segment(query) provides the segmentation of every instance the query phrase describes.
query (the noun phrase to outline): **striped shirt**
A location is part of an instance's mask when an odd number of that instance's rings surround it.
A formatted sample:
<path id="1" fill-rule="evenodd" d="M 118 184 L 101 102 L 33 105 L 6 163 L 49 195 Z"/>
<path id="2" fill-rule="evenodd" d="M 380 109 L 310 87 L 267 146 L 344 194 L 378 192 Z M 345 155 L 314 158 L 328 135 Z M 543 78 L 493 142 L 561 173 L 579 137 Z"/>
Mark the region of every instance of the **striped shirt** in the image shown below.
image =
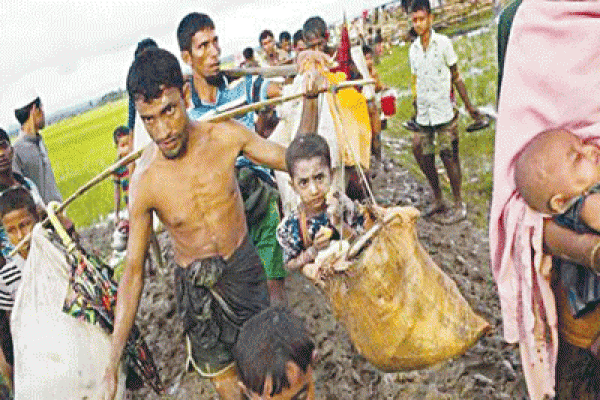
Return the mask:
<path id="1" fill-rule="evenodd" d="M 4 266 L 0 268 L 0 310 L 11 311 L 14 305 L 16 293 L 20 284 L 24 259 L 18 254 L 8 261 Z"/>
<path id="2" fill-rule="evenodd" d="M 192 81 L 192 95 L 193 109 L 189 110 L 188 114 L 192 120 L 196 120 L 210 116 L 225 111 L 245 105 L 264 100 L 267 98 L 267 89 L 269 85 L 269 81 L 260 76 L 245 75 L 246 76 L 230 82 L 224 76 L 223 83 L 217 88 L 216 103 L 206 103 L 201 100 L 196 91 Z M 254 130 L 255 120 L 255 112 L 249 112 L 235 119 L 244 124 L 249 130 Z"/>

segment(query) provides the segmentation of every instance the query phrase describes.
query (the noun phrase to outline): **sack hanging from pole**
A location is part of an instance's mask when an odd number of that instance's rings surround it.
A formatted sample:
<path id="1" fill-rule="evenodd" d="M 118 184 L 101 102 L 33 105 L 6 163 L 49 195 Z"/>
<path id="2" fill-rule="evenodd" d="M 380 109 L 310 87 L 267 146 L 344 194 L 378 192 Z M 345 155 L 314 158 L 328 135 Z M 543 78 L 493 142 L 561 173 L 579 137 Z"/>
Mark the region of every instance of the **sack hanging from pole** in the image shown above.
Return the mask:
<path id="1" fill-rule="evenodd" d="M 326 258 L 320 269 L 325 269 L 319 283 L 329 297 L 336 317 L 347 329 L 351 340 L 358 352 L 379 369 L 388 372 L 411 370 L 427 367 L 444 360 L 461 355 L 477 341 L 490 327 L 486 321 L 475 313 L 460 293 L 454 281 L 437 266 L 418 241 L 415 226 L 419 213 L 414 207 L 396 207 L 387 210 L 386 221 L 372 236 L 364 237 L 366 243 L 358 255 L 348 259 L 347 255 L 355 251 L 355 246 Z M 310 270 L 305 267 L 304 271 L 308 276 Z"/>

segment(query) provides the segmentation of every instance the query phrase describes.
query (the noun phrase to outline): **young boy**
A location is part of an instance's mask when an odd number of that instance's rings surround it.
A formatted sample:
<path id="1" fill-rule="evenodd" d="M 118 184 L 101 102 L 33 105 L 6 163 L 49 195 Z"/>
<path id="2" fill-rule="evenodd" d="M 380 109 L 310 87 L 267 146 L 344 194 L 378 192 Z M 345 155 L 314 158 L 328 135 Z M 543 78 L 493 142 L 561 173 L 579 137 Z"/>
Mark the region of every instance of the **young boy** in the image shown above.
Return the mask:
<path id="1" fill-rule="evenodd" d="M 569 131 L 558 129 L 543 132 L 532 139 L 524 148 L 515 161 L 515 183 L 518 191 L 528 205 L 536 211 L 553 215 L 554 222 L 580 233 L 600 233 L 600 148 L 593 143 L 585 141 Z M 600 278 L 597 274 L 600 270 L 595 262 L 600 242 L 590 254 L 592 262 L 591 269 L 580 265 L 557 258 L 553 258 L 554 286 L 558 318 L 559 348 L 557 368 L 557 399 L 586 398 L 584 394 L 600 394 L 600 364 L 598 348 L 600 344 Z"/>
<path id="2" fill-rule="evenodd" d="M 331 240 L 350 238 L 364 230 L 365 218 L 357 206 L 344 195 L 340 196 L 339 201 L 335 199 L 326 199 L 330 191 L 331 177 L 331 163 L 329 146 L 324 138 L 314 134 L 296 137 L 290 144 L 286 151 L 286 163 L 291 180 L 291 186 L 300 198 L 301 202 L 297 210 L 292 211 L 279 225 L 277 231 L 277 239 L 283 250 L 284 266 L 289 271 L 297 270 L 314 261 L 319 250 L 326 248 Z M 337 230 L 340 221 L 339 208 L 343 208 L 343 236 Z"/>
<path id="3" fill-rule="evenodd" d="M 233 351 L 242 387 L 248 399 L 291 400 L 296 399 L 315 400 L 315 387 L 313 375 L 313 363 L 315 346 L 302 321 L 290 311 L 282 307 L 271 307 L 252 317 L 242 327 Z"/>
<path id="4" fill-rule="evenodd" d="M 430 184 L 434 198 L 432 203 L 423 213 L 423 218 L 447 211 L 446 215 L 439 218 L 439 222 L 445 224 L 454 224 L 466 218 L 467 209 L 461 194 L 461 173 L 459 155 L 458 116 L 454 109 L 450 95 L 452 86 L 456 88 L 471 118 L 479 120 L 482 116 L 469 100 L 465 85 L 460 76 L 457 66 L 458 59 L 449 38 L 432 30 L 433 18 L 428 0 L 413 0 L 410 12 L 411 22 L 418 36 L 409 49 L 409 58 L 412 76 L 412 88 L 416 103 L 416 130 L 413 140 L 413 153 L 418 164 Z M 448 210 L 443 200 L 435 160 L 436 141 L 439 154 L 447 172 L 454 200 L 454 206 Z"/>
<path id="5" fill-rule="evenodd" d="M 33 227 L 39 220 L 37 207 L 29 191 L 25 187 L 18 186 L 5 190 L 0 196 L 0 221 L 12 246 L 15 246 L 32 231 Z M 0 270 L 0 302 L 2 306 L 2 311 L 6 313 L 6 317 L 9 318 L 14 304 L 17 290 L 21 281 L 21 276 L 24 260 L 28 257 L 29 249 L 29 242 L 18 249 L 18 254 L 6 261 L 6 265 Z M 12 343 L 8 346 L 2 346 L 0 353 L 0 369 L 1 375 L 0 392 L 6 384 L 12 389 L 13 358 Z M 6 330 L 3 335 L 12 342 L 10 331 Z"/>
<path id="6" fill-rule="evenodd" d="M 122 195 L 126 206 L 128 202 L 129 183 L 130 177 L 133 172 L 134 163 L 130 163 L 129 165 L 122 166 L 114 172 L 115 194 L 114 198 L 115 202 L 116 217 L 118 222 L 120 220 L 119 215 L 121 196 Z M 113 133 L 113 138 L 117 151 L 117 161 L 127 156 L 133 150 L 133 145 L 131 131 L 125 126 L 118 126 Z"/>
<path id="7" fill-rule="evenodd" d="M 131 164 L 122 166 L 114 172 L 114 179 L 115 189 L 114 196 L 116 227 L 116 232 L 114 239 L 113 247 L 117 250 L 124 250 L 128 233 L 128 220 L 121 220 L 120 216 L 121 204 L 121 198 L 122 196 L 126 207 L 128 203 L 129 181 L 133 171 L 134 163 L 129 163 Z M 117 149 L 117 160 L 124 158 L 133 150 L 133 144 L 131 132 L 126 126 L 119 126 L 114 130 L 113 135 L 114 143 Z"/>
<path id="8" fill-rule="evenodd" d="M 15 246 L 30 233 L 34 226 L 39 220 L 36 205 L 28 190 L 23 187 L 16 187 L 4 191 L 0 197 L 0 220 L 12 245 Z M 29 251 L 29 242 L 18 248 L 18 253 L 23 259 L 27 258 Z"/>

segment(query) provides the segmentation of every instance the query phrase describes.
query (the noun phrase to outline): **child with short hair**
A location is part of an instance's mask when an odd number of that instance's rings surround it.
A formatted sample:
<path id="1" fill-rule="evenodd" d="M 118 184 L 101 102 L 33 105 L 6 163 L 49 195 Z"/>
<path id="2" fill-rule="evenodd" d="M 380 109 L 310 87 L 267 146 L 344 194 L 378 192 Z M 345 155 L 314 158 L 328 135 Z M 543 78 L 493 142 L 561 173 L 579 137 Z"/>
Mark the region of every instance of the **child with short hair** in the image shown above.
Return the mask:
<path id="1" fill-rule="evenodd" d="M 19 186 L 17 187 L 8 189 L 1 194 L 0 199 L 0 220 L 12 245 L 15 246 L 31 232 L 34 226 L 39 220 L 37 208 L 32 196 L 26 188 Z M 18 253 L 23 259 L 27 258 L 29 251 L 29 242 L 18 248 Z"/>
<path id="2" fill-rule="evenodd" d="M 552 215 L 555 223 L 580 233 L 600 233 L 600 148 L 593 142 L 587 141 L 564 129 L 554 129 L 537 134 L 521 151 L 515 161 L 515 182 L 517 190 L 527 204 L 536 211 Z M 596 264 L 597 252 L 600 247 L 599 241 L 590 254 L 591 262 L 590 268 L 554 257 L 552 266 L 555 271 L 553 287 L 558 315 L 559 350 L 556 374 L 557 378 L 557 398 L 584 398 L 583 392 L 600 394 L 600 363 L 598 349 L 600 345 L 600 283 L 600 266 Z M 584 370 L 591 372 L 579 373 Z"/>
<path id="3" fill-rule="evenodd" d="M 282 220 L 277 230 L 277 239 L 283 250 L 285 268 L 290 271 L 297 270 L 314 261 L 319 250 L 326 248 L 331 240 L 351 238 L 364 231 L 365 225 L 365 216 L 362 208 L 343 194 L 336 194 L 330 195 L 331 175 L 331 166 L 330 149 L 325 139 L 318 135 L 310 134 L 296 137 L 290 144 L 286 151 L 286 164 L 291 180 L 291 186 L 300 198 L 300 205 L 286 217 Z M 342 221 L 343 233 L 338 232 L 338 226 Z"/>
<path id="4" fill-rule="evenodd" d="M 23 239 L 30 234 L 34 226 L 40 220 L 35 201 L 26 187 L 18 186 L 5 190 L 0 196 L 0 221 L 12 246 L 16 246 Z M 6 318 L 10 318 L 10 314 L 14 305 L 16 294 L 20 284 L 24 260 L 28 257 L 30 245 L 29 241 L 18 249 L 18 254 L 6 260 L 6 264 L 0 271 L 0 300 L 2 311 L 6 313 Z M 12 390 L 13 357 L 12 346 L 0 348 L 0 393 L 7 386 Z M 3 339 L 12 343 L 12 337 L 9 331 L 5 331 Z"/>
<path id="5" fill-rule="evenodd" d="M 134 162 L 119 168 L 113 173 L 114 177 L 115 190 L 114 195 L 116 226 L 116 230 L 124 240 L 117 247 L 124 249 L 128 232 L 128 220 L 121 220 L 120 216 L 121 200 L 122 196 L 126 207 L 128 203 L 128 193 L 130 176 L 133 174 Z M 131 132 L 127 126 L 119 126 L 114 130 L 113 135 L 114 143 L 117 149 L 117 161 L 127 156 L 133 149 L 133 142 Z"/>
<path id="6" fill-rule="evenodd" d="M 279 306 L 269 308 L 257 314 L 244 323 L 240 332 L 233 350 L 240 380 L 247 398 L 251 400 L 260 399 L 298 399 L 315 400 L 315 384 L 313 374 L 313 365 L 315 357 L 315 345 L 302 320 L 287 309 Z"/>

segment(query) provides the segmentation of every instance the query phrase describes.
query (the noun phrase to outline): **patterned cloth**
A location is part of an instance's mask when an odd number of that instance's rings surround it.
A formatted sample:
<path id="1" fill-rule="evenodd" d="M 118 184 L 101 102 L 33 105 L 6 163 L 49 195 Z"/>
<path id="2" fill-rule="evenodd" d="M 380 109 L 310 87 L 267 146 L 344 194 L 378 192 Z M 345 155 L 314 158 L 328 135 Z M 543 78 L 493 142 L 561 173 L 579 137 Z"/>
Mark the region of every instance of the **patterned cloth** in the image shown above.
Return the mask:
<path id="1" fill-rule="evenodd" d="M 108 333 L 112 333 L 114 326 L 114 314 L 116 307 L 117 284 L 112 278 L 113 271 L 97 257 L 85 253 L 79 248 L 70 253 L 64 251 L 71 268 L 70 281 L 62 311 L 80 320 L 93 324 L 97 324 Z M 157 369 L 147 345 L 142 337 L 138 328 L 134 325 L 124 349 L 125 364 L 128 374 L 127 382 L 139 382 L 139 377 L 149 384 L 156 393 L 160 393 L 164 391 Z M 64 249 L 61 240 L 50 233 L 49 238 L 60 250 Z M 135 389 L 140 387 L 138 386 L 128 387 Z"/>
<path id="2" fill-rule="evenodd" d="M 226 110 L 238 107 L 259 101 L 265 100 L 267 97 L 268 80 L 264 80 L 262 76 L 256 76 L 249 75 L 231 82 L 224 78 L 223 83 L 217 88 L 216 103 L 206 103 L 202 101 L 196 91 L 192 80 L 192 98 L 193 108 L 188 112 L 189 116 L 192 120 L 196 120 L 213 115 L 220 110 Z M 244 124 L 249 130 L 254 130 L 255 112 L 249 112 L 235 119 Z"/>
<path id="3" fill-rule="evenodd" d="M 294 210 L 286 217 L 282 220 L 277 229 L 277 239 L 283 250 L 283 257 L 286 264 L 291 260 L 295 258 L 304 250 L 308 247 L 303 241 L 300 225 L 300 214 L 298 210 Z M 358 204 L 353 202 L 346 196 L 342 195 L 341 201 L 343 204 L 343 221 L 360 234 L 364 231 L 365 218 Z M 332 223 L 329 216 L 325 211 L 306 220 L 308 236 L 312 242 L 318 231 L 323 227 L 327 227 L 333 230 L 333 234 L 330 240 L 338 240 L 340 236 L 336 226 Z"/>
<path id="4" fill-rule="evenodd" d="M 182 319 L 188 345 L 188 360 L 200 375 L 210 377 L 230 367 L 233 361 L 232 349 L 240 329 L 246 320 L 269 306 L 268 290 L 261 262 L 250 239 L 246 237 L 241 244 L 227 260 L 217 256 L 196 260 L 184 268 L 179 266 L 175 267 L 175 281 L 179 314 Z"/>

